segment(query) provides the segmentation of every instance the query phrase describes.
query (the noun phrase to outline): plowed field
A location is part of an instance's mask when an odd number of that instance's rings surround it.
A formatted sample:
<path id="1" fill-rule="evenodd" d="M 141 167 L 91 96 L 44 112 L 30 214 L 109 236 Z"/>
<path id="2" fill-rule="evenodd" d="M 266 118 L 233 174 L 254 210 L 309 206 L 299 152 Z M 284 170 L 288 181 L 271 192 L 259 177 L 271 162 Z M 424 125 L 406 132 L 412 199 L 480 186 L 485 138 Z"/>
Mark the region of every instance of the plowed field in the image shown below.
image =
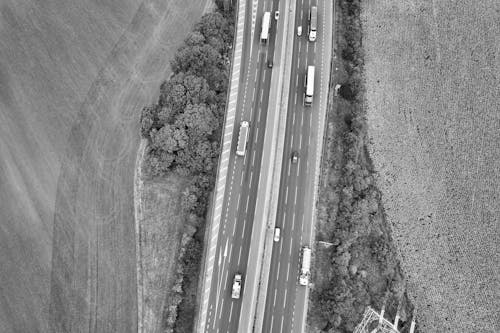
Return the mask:
<path id="1" fill-rule="evenodd" d="M 409 290 L 417 308 L 420 331 L 428 333 L 437 332 L 491 333 L 500 332 L 500 88 L 499 80 L 500 66 L 500 4 L 497 0 L 474 1 L 455 0 L 409 1 L 383 1 L 364 1 L 364 36 L 369 133 L 371 141 L 370 152 L 379 175 L 378 183 L 382 191 L 386 211 L 408 280 Z"/>
<path id="2" fill-rule="evenodd" d="M 171 56 L 193 24 L 199 20 L 207 0 L 149 0 L 63 1 L 5 0 L 0 6 L 0 262 L 0 332 L 134 332 L 137 328 L 136 264 L 133 201 L 133 181 L 135 156 L 139 140 L 138 119 L 140 108 L 153 101 L 160 83 L 167 75 Z"/>

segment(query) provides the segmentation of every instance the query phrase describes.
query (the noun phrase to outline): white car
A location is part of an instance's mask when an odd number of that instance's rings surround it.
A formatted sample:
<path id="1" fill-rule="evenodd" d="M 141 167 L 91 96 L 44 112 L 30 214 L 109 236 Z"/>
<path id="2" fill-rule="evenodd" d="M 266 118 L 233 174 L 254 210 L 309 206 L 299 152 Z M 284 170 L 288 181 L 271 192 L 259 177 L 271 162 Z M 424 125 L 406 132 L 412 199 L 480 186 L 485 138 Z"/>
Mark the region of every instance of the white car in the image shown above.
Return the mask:
<path id="1" fill-rule="evenodd" d="M 276 11 L 274 16 L 275 20 L 278 20 L 279 18 L 279 11 Z"/>
<path id="2" fill-rule="evenodd" d="M 297 29 L 297 36 L 300 36 L 298 37 L 302 36 L 302 26 L 298 26 Z"/>
<path id="3" fill-rule="evenodd" d="M 274 242 L 279 242 L 280 238 L 280 228 L 278 227 L 275 228 L 274 237 Z"/>
<path id="4" fill-rule="evenodd" d="M 238 299 L 240 298 L 241 288 L 241 284 L 242 278 L 241 274 L 237 273 L 234 277 L 232 289 L 232 293 L 231 297 L 234 299 Z"/>

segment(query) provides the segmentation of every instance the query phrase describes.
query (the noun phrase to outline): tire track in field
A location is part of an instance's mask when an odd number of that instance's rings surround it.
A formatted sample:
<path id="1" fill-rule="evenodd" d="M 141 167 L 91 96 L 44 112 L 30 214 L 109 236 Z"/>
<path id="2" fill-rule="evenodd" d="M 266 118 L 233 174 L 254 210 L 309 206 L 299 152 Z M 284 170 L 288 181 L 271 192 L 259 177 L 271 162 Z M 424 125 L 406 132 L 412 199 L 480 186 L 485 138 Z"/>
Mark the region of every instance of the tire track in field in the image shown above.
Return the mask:
<path id="1" fill-rule="evenodd" d="M 161 43 L 162 38 L 175 34 L 174 43 L 178 44 L 185 35 L 177 32 L 185 31 L 202 12 L 201 0 L 164 2 L 159 0 L 142 1 L 129 25 L 112 49 L 81 107 L 74 125 L 71 129 L 58 183 L 55 208 L 49 318 L 50 332 L 133 332 L 137 330 L 136 260 L 135 251 L 135 229 L 133 216 L 133 176 L 136 150 L 139 142 L 138 119 L 141 107 L 151 102 L 154 91 L 138 78 L 147 75 L 154 76 L 167 71 L 169 57 Z M 178 14 L 178 8 L 184 8 L 184 15 L 199 13 L 188 20 Z M 148 62 L 155 55 L 157 61 Z M 161 83 L 157 78 L 154 87 Z M 140 67 L 140 74 L 133 71 Z"/>

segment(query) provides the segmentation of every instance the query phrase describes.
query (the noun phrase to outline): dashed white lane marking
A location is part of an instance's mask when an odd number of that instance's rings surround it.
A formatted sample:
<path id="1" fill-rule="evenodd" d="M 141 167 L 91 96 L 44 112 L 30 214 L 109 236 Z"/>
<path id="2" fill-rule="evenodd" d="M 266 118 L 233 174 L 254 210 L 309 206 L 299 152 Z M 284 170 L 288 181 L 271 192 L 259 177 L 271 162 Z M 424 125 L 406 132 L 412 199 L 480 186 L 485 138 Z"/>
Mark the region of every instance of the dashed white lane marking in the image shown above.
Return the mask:
<path id="1" fill-rule="evenodd" d="M 273 307 L 275 307 L 276 303 L 277 288 L 276 290 L 275 288 L 274 294 Z"/>
<path id="2" fill-rule="evenodd" d="M 288 190 L 288 186 L 286 187 L 285 202 L 285 207 L 287 204 Z"/>
<path id="3" fill-rule="evenodd" d="M 243 226 L 242 239 L 244 239 L 245 233 L 246 219 L 246 217 L 243 222 Z"/>
<path id="4" fill-rule="evenodd" d="M 240 264 L 242 250 L 242 246 L 240 246 L 240 248 L 238 258 L 238 262 L 237 263 L 239 267 Z"/>
<path id="5" fill-rule="evenodd" d="M 231 321 L 233 310 L 233 308 L 234 302 L 231 302 L 230 312 L 229 317 L 229 324 Z"/>

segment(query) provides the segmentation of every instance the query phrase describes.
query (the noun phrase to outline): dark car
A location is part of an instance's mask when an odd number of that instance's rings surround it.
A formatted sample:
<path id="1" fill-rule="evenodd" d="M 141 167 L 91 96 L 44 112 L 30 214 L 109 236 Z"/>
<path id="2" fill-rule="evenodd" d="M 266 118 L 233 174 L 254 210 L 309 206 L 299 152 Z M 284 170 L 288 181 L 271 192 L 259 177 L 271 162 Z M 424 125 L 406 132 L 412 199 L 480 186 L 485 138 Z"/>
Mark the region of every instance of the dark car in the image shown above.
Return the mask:
<path id="1" fill-rule="evenodd" d="M 267 68 L 272 68 L 273 66 L 273 61 L 272 60 L 268 60 L 267 66 L 269 67 Z"/>
<path id="2" fill-rule="evenodd" d="M 298 161 L 299 155 L 297 151 L 293 151 L 291 156 L 291 160 L 293 164 L 296 164 Z"/>

